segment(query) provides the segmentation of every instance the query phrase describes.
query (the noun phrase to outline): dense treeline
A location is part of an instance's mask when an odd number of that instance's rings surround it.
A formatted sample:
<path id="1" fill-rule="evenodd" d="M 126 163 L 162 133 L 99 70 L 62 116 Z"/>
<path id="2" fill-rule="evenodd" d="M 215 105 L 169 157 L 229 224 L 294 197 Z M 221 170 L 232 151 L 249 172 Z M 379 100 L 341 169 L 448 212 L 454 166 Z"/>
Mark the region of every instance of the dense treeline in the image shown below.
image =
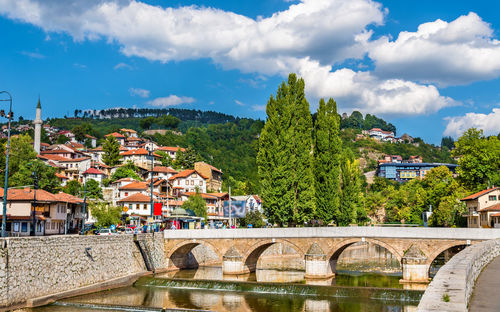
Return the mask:
<path id="1" fill-rule="evenodd" d="M 340 121 L 340 129 L 354 129 L 369 130 L 373 128 L 379 128 L 385 131 L 392 131 L 396 136 L 396 128 L 393 124 L 389 123 L 382 119 L 370 114 L 366 114 L 364 117 L 359 111 L 353 111 L 349 117 L 345 113 Z"/>

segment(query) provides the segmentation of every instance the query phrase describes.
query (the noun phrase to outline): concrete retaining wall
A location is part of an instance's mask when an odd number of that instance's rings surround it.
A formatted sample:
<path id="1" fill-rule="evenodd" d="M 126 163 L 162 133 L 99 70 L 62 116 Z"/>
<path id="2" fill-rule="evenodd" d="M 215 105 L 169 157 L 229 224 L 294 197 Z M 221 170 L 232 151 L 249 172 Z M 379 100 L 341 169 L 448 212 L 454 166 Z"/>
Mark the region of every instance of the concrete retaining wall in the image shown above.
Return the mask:
<path id="1" fill-rule="evenodd" d="M 484 267 L 496 257 L 500 255 L 500 239 L 496 239 L 476 244 L 465 249 L 456 255 L 445 265 L 440 269 L 425 292 L 419 304 L 418 309 L 419 312 L 436 311 L 440 311 L 444 312 L 449 311 L 468 311 L 468 305 L 474 286 L 476 280 Z M 449 297 L 449 302 L 445 302 L 444 297 Z"/>
<path id="2" fill-rule="evenodd" d="M 87 236 L 68 235 L 64 236 L 29 237 L 21 238 L 0 238 L 0 306 L 8 306 L 24 303 L 31 299 L 67 291 L 101 283 L 121 277 L 129 276 L 146 271 L 144 261 L 132 235 L 100 236 Z M 156 267 L 161 267 L 164 254 L 161 234 L 154 237 L 140 237 L 150 249 L 152 261 Z"/>

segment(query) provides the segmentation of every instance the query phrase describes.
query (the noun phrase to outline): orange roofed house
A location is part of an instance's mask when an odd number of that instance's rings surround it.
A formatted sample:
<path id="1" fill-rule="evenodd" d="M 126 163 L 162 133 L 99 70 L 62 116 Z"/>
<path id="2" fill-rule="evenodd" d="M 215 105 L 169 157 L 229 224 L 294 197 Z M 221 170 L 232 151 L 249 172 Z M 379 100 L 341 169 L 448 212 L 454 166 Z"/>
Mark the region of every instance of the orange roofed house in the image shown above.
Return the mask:
<path id="1" fill-rule="evenodd" d="M 468 227 L 475 228 L 484 227 L 482 228 L 496 227 L 500 227 L 500 187 L 494 187 L 487 189 L 468 196 L 460 200 L 466 203 L 468 214 L 466 215 Z"/>
<path id="2" fill-rule="evenodd" d="M 208 178 L 207 185 L 207 189 L 210 191 L 215 192 L 219 192 L 221 191 L 222 183 L 222 174 L 223 174 L 221 170 L 216 168 L 215 167 L 204 162 L 196 162 L 194 165 L 194 169 L 198 172 L 204 176 Z"/>

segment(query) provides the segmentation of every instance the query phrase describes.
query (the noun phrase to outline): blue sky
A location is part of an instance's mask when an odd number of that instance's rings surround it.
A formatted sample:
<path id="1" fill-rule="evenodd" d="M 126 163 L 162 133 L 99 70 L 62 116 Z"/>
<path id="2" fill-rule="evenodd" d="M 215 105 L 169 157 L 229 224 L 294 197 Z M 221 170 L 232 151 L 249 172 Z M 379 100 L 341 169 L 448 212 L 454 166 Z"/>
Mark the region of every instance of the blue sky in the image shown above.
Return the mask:
<path id="1" fill-rule="evenodd" d="M 305 78 L 307 97 L 314 112 L 320 97 L 332 97 L 337 101 L 339 112 L 361 111 L 383 117 L 397 126 L 399 135 L 406 132 L 438 145 L 443 135 L 457 136 L 470 126 L 481 127 L 488 134 L 497 134 L 500 130 L 500 3 L 495 1 L 427 1 L 314 0 L 294 1 L 273 0 L 261 1 L 112 1 L 2 0 L 0 4 L 0 32 L 2 39 L 0 54 L 0 89 L 13 93 L 15 115 L 32 120 L 37 99 L 41 97 L 44 118 L 71 115 L 75 109 L 101 109 L 115 107 L 176 107 L 218 111 L 235 115 L 265 119 L 265 102 L 291 71 Z"/>

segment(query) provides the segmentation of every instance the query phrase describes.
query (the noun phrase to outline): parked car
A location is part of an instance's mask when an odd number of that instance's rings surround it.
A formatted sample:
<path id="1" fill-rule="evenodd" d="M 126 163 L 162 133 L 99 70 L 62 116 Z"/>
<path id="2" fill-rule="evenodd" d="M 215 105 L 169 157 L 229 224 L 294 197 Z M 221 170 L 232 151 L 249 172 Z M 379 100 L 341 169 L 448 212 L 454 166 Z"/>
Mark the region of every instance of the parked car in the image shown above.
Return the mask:
<path id="1" fill-rule="evenodd" d="M 98 235 L 116 235 L 117 233 L 117 232 L 112 230 L 108 228 L 103 228 L 102 230 L 101 228 L 97 234 Z"/>

